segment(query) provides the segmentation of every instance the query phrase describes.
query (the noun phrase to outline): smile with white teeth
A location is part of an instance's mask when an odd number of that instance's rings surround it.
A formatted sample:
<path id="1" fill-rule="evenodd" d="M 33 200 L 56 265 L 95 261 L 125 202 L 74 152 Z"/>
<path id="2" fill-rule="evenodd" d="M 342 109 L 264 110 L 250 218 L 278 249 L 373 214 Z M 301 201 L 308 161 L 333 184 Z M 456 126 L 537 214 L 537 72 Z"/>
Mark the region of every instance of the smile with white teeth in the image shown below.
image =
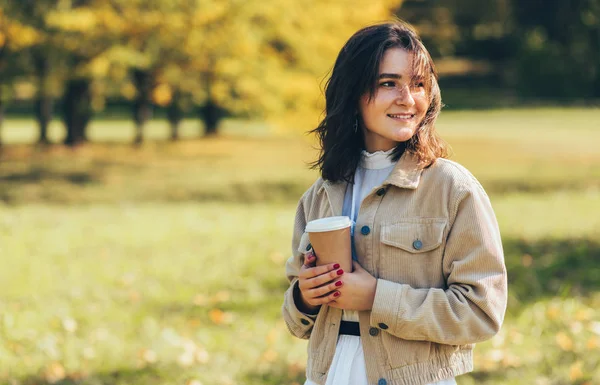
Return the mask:
<path id="1" fill-rule="evenodd" d="M 387 116 L 394 119 L 407 120 L 413 119 L 412 118 L 416 115 L 412 114 L 388 114 Z"/>

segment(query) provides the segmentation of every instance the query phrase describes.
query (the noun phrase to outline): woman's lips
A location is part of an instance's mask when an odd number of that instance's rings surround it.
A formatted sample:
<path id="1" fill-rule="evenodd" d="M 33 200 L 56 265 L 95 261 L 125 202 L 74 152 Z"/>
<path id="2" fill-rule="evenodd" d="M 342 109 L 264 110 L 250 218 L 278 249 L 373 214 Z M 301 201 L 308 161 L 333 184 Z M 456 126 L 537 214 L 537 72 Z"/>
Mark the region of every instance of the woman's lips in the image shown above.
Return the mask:
<path id="1" fill-rule="evenodd" d="M 396 120 L 400 120 L 404 121 L 412 119 L 415 115 L 416 114 L 403 113 L 401 114 L 388 114 L 387 116 L 391 118 Z"/>

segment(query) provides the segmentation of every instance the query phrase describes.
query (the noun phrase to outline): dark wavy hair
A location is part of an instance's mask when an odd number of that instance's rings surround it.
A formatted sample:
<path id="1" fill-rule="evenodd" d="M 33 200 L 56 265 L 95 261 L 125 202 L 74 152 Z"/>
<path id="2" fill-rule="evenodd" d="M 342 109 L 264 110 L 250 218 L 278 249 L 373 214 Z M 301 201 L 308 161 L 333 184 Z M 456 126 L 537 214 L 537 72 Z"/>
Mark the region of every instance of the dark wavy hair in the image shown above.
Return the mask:
<path id="1" fill-rule="evenodd" d="M 430 102 L 425 116 L 419 125 L 415 135 L 407 142 L 399 143 L 393 153 L 393 160 L 398 160 L 405 151 L 414 154 L 422 167 L 427 167 L 440 157 L 447 157 L 447 146 L 436 133 L 434 125 L 442 106 L 437 73 L 430 55 L 414 29 L 408 23 L 398 20 L 366 27 L 354 34 L 346 43 L 339 53 L 330 76 L 326 83 L 325 90 L 326 107 L 325 116 L 318 127 L 309 132 L 317 134 L 320 144 L 320 154 L 318 160 L 310 164 L 312 169 L 319 169 L 323 179 L 336 182 L 341 181 L 353 182 L 355 170 L 360 161 L 361 151 L 365 148 L 363 131 L 353 129 L 357 118 L 360 98 L 368 93 L 370 98 L 375 97 L 380 64 L 387 49 L 394 48 L 402 48 L 413 54 L 413 76 L 422 79 Z"/>

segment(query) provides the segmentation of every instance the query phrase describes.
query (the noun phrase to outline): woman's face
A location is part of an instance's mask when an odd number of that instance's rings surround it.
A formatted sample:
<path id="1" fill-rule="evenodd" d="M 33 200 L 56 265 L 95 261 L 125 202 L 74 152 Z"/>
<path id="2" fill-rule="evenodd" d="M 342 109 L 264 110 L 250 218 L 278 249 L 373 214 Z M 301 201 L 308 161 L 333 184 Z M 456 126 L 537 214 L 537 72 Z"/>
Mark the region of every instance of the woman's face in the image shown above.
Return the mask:
<path id="1" fill-rule="evenodd" d="M 415 133 L 420 123 L 424 118 L 429 105 L 429 100 L 422 81 L 412 79 L 413 72 L 412 65 L 412 54 L 401 48 L 390 48 L 385 52 L 380 64 L 378 81 L 375 95 L 370 101 L 368 93 L 362 96 L 359 103 L 359 111 L 361 116 L 366 148 L 367 152 L 374 152 L 380 150 L 386 151 L 394 147 L 400 142 L 408 141 Z"/>

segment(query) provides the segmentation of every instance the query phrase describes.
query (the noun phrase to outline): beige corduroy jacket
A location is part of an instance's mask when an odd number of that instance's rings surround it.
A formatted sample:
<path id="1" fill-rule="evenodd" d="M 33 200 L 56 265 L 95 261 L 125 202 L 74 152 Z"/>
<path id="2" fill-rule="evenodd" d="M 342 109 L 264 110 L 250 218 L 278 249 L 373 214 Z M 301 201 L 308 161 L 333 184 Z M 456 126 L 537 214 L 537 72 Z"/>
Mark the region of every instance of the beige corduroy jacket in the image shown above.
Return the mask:
<path id="1" fill-rule="evenodd" d="M 472 351 L 475 343 L 488 339 L 499 331 L 505 314 L 507 299 L 507 277 L 498 225 L 488 197 L 479 183 L 465 168 L 452 161 L 440 158 L 428 168 L 420 169 L 414 156 L 405 152 L 383 185 L 375 188 L 364 199 L 360 208 L 355 230 L 355 244 L 359 263 L 378 280 L 372 310 L 359 312 L 360 330 L 369 384 L 386 385 L 422 385 L 459 375 L 473 370 Z M 335 352 L 342 310 L 323 305 L 315 317 L 299 311 L 294 301 L 299 272 L 310 245 L 305 226 L 308 221 L 324 217 L 341 215 L 347 183 L 323 181 L 320 177 L 303 195 L 297 208 L 292 245 L 293 254 L 286 263 L 286 273 L 291 285 L 284 295 L 283 316 L 291 334 L 308 340 L 307 378 L 319 384 L 324 384 Z"/>

